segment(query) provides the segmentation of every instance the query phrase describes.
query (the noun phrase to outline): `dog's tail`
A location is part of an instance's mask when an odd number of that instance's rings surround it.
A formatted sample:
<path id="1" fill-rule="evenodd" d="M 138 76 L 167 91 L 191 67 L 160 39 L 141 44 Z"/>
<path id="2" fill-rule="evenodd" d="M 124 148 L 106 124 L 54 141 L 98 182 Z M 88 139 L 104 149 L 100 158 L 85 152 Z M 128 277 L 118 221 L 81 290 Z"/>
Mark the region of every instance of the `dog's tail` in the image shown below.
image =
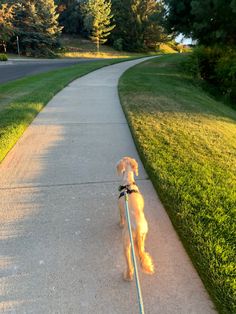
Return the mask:
<path id="1" fill-rule="evenodd" d="M 145 252 L 144 252 L 140 258 L 141 264 L 141 268 L 142 266 L 143 271 L 149 274 L 153 274 L 155 271 L 153 262 L 152 258 L 149 253 Z"/>
<path id="2" fill-rule="evenodd" d="M 138 254 L 143 271 L 149 274 L 153 274 L 155 271 L 154 267 L 153 260 L 149 253 L 145 252 L 145 242 L 146 234 L 142 234 L 137 236 L 137 248 Z"/>

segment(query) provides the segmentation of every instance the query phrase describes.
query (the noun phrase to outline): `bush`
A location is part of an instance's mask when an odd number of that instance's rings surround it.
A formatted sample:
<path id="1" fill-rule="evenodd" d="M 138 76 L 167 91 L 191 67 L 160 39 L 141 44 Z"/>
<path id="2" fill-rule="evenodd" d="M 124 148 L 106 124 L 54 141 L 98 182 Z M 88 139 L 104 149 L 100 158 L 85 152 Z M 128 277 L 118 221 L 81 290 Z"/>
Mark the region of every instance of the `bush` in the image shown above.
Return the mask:
<path id="1" fill-rule="evenodd" d="M 212 85 L 213 85 L 225 96 L 233 102 L 235 102 L 236 98 L 236 49 L 231 47 L 207 47 L 201 46 L 196 48 L 195 48 L 193 53 L 190 57 L 190 69 L 194 75 L 199 77 L 205 80 Z"/>
<path id="2" fill-rule="evenodd" d="M 7 55 L 3 54 L 0 54 L 0 61 L 7 61 L 8 60 Z"/>
<path id="3" fill-rule="evenodd" d="M 122 51 L 123 49 L 123 39 L 121 38 L 119 38 L 115 40 L 113 44 L 113 48 L 118 51 Z"/>
<path id="4" fill-rule="evenodd" d="M 234 102 L 236 99 L 236 51 L 234 51 L 225 56 L 221 57 L 216 65 L 215 72 L 220 85 L 219 86 L 223 93 L 226 97 L 232 99 Z"/>
<path id="5" fill-rule="evenodd" d="M 56 57 L 56 53 L 52 50 L 51 49 L 44 46 L 45 47 L 41 46 L 43 47 L 39 48 L 38 49 L 29 47 L 25 48 L 24 55 L 28 57 L 45 58 L 54 58 Z"/>

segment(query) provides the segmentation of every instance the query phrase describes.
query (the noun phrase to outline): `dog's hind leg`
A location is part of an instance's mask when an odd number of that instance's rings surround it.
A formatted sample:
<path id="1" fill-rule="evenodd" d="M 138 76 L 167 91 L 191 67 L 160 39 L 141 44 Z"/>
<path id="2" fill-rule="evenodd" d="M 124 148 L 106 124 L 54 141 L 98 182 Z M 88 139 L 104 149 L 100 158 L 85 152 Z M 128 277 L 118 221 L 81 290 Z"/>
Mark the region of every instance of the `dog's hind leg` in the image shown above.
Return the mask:
<path id="1" fill-rule="evenodd" d="M 146 233 L 138 233 L 137 236 L 137 243 L 139 255 L 140 260 L 143 271 L 147 273 L 152 274 L 154 273 L 154 267 L 152 258 L 145 250 L 145 245 Z"/>
<path id="2" fill-rule="evenodd" d="M 125 209 L 124 205 L 120 200 L 118 203 L 120 214 L 120 222 L 119 224 L 121 228 L 123 228 L 125 223 Z"/>
<path id="3" fill-rule="evenodd" d="M 131 281 L 133 278 L 134 269 L 133 266 L 131 252 L 131 245 L 128 232 L 127 230 L 124 230 L 123 234 L 123 238 L 124 252 L 126 263 L 127 268 L 124 273 L 124 280 L 129 281 Z"/>
<path id="4" fill-rule="evenodd" d="M 135 254 L 138 259 L 140 258 L 139 253 L 139 251 L 137 241 L 137 236 L 136 235 L 137 233 L 133 231 L 132 235 L 133 233 L 133 240 L 134 246 Z"/>

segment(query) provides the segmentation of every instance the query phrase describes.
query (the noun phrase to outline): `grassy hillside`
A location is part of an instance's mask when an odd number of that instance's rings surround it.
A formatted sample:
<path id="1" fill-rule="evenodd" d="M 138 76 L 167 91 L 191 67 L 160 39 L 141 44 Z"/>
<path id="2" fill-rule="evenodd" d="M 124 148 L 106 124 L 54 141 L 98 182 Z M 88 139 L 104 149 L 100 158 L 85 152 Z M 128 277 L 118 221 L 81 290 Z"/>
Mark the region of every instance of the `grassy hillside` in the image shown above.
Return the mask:
<path id="1" fill-rule="evenodd" d="M 113 48 L 107 45 L 100 45 L 100 52 L 98 55 L 97 53 L 95 44 L 89 40 L 84 38 L 65 35 L 61 37 L 61 43 L 64 48 L 64 52 L 60 54 L 62 58 L 63 57 L 75 57 L 98 58 L 120 58 L 135 57 L 139 57 L 145 55 L 145 54 L 152 55 L 163 53 L 177 53 L 176 46 L 174 50 L 173 42 L 172 44 L 165 43 L 167 44 L 160 44 L 159 52 L 138 53 L 134 53 L 114 50 Z"/>
<path id="2" fill-rule="evenodd" d="M 63 53 L 60 54 L 61 57 L 72 57 L 93 58 L 116 58 L 139 57 L 145 54 L 141 53 L 134 53 L 122 52 L 114 50 L 112 47 L 105 45 L 101 45 L 100 48 L 100 53 L 98 54 L 96 49 L 96 45 L 94 43 L 87 39 L 79 37 L 67 36 L 65 36 L 65 35 L 61 37 L 61 42 L 64 49 Z"/>
<path id="3" fill-rule="evenodd" d="M 161 198 L 201 277 L 221 313 L 236 313 L 236 167 L 236 111 L 213 99 L 200 88 L 189 74 L 182 70 L 181 63 L 186 57 L 178 54 L 150 60 L 127 71 L 120 81 L 120 95 L 123 107 L 126 114 L 135 140 L 144 164 Z"/>

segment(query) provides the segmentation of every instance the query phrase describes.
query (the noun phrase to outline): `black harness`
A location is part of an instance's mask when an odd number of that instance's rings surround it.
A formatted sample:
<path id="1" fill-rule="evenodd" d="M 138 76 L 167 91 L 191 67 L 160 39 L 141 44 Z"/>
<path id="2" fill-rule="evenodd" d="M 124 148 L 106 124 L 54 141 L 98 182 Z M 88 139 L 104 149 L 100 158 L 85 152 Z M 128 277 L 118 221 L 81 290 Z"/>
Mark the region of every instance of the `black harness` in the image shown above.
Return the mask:
<path id="1" fill-rule="evenodd" d="M 136 185 L 136 184 L 134 181 L 132 184 L 126 185 L 124 186 L 120 185 L 118 190 L 120 191 L 118 192 L 121 192 L 119 196 L 119 198 L 123 197 L 125 195 L 125 191 L 127 194 L 138 193 L 140 192 L 138 190 L 130 189 L 128 188 L 132 185 Z"/>

